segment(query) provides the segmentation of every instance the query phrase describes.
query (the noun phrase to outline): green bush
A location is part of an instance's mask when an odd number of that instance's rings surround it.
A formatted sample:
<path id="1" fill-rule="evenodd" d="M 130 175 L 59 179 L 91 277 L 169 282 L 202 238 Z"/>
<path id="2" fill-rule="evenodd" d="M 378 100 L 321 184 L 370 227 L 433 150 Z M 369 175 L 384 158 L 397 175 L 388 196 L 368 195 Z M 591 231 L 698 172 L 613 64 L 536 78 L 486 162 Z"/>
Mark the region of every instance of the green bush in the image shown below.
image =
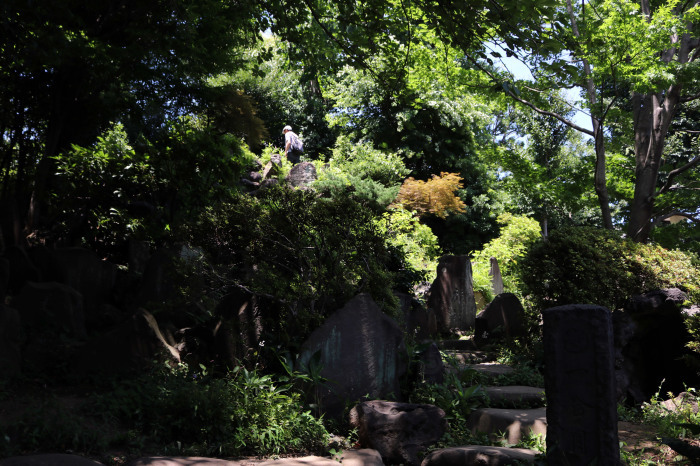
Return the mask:
<path id="1" fill-rule="evenodd" d="M 104 433 L 86 424 L 86 420 L 62 405 L 55 399 L 49 398 L 24 412 L 18 420 L 0 431 L 0 458 L 37 451 L 75 451 L 85 454 L 100 453 L 107 447 L 107 439 L 103 437 Z"/>
<path id="2" fill-rule="evenodd" d="M 378 211 L 383 211 L 397 196 L 402 180 L 409 172 L 400 156 L 394 153 L 377 150 L 370 143 L 364 142 L 352 143 L 348 137 L 339 137 L 333 150 L 333 154 L 327 164 L 317 163 L 318 169 L 318 179 L 312 186 L 323 195 L 333 197 L 352 197 L 359 202 L 372 207 Z"/>
<path id="3" fill-rule="evenodd" d="M 437 238 L 429 227 L 420 223 L 416 213 L 401 209 L 393 209 L 383 214 L 378 224 L 380 231 L 385 238 L 388 245 L 400 249 L 405 260 L 404 270 L 417 272 L 418 276 L 414 278 L 414 282 L 407 285 L 416 285 L 415 281 L 427 281 L 431 282 L 435 279 L 438 262 L 441 252 Z"/>
<path id="4" fill-rule="evenodd" d="M 103 133 L 91 147 L 75 147 L 56 157 L 58 180 L 52 204 L 53 236 L 68 244 L 85 246 L 124 264 L 126 239 L 133 238 L 158 241 L 201 212 L 204 208 L 230 199 L 238 189 L 236 183 L 243 169 L 252 162 L 253 155 L 241 140 L 230 135 L 219 133 L 205 125 L 201 119 L 189 117 L 168 122 L 150 141 L 140 137 L 135 143 L 131 143 L 123 126 L 119 123 Z"/>
<path id="5" fill-rule="evenodd" d="M 265 190 L 255 197 L 243 195 L 231 202 L 205 212 L 191 232 L 191 241 L 205 252 L 212 268 L 211 284 L 221 279 L 230 286 L 239 285 L 261 296 L 271 297 L 282 305 L 275 315 L 263 316 L 264 326 L 272 339 L 292 351 L 329 313 L 338 309 L 358 293 L 369 292 L 384 312 L 393 316 L 398 315 L 398 301 L 393 294 L 396 269 L 396 251 L 390 251 L 377 225 L 375 212 L 350 198 L 338 197 L 329 199 L 319 198 L 315 192 L 278 186 Z"/>
<path id="6" fill-rule="evenodd" d="M 271 376 L 237 367 L 223 378 L 215 378 L 207 374 L 206 370 L 192 371 L 183 365 L 174 368 L 165 368 L 101 397 L 94 406 L 96 410 L 111 414 L 140 433 L 147 442 L 157 444 L 162 453 L 179 453 L 191 455 L 211 455 L 224 456 L 319 452 L 327 445 L 328 434 L 321 421 L 303 409 L 300 394 L 292 390 L 289 384 L 275 379 Z"/>
<path id="7" fill-rule="evenodd" d="M 688 293 L 693 302 L 700 302 L 700 270 L 693 264 L 691 256 L 679 251 L 670 251 L 656 245 L 645 245 L 622 239 L 616 232 L 588 227 L 568 227 L 553 231 L 547 241 L 541 240 L 532 246 L 521 262 L 518 270 L 523 286 L 522 292 L 538 310 L 565 304 L 594 304 L 603 306 L 612 310 L 621 308 L 630 297 L 660 288 L 678 287 Z"/>
<path id="8" fill-rule="evenodd" d="M 490 257 L 496 257 L 503 280 L 505 292 L 519 294 L 520 286 L 520 280 L 516 272 L 518 262 L 525 254 L 528 248 L 540 238 L 540 227 L 537 221 L 524 216 L 514 216 L 510 214 L 503 214 L 498 217 L 498 223 L 502 226 L 498 237 L 492 240 L 484 246 L 482 250 L 474 252 L 472 260 L 472 266 L 474 290 L 482 293 L 489 303 L 493 298 L 492 281 L 490 274 Z"/>

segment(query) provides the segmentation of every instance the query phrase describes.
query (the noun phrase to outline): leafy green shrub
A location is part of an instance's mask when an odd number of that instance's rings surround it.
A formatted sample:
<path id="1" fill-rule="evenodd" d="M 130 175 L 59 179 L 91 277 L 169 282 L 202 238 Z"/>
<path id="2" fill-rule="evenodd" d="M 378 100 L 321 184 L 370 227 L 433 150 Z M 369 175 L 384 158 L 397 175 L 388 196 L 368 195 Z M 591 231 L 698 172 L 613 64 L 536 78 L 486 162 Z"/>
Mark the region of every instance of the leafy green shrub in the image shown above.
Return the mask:
<path id="1" fill-rule="evenodd" d="M 50 398 L 24 412 L 18 420 L 0 432 L 0 457 L 16 455 L 34 451 L 74 451 L 86 454 L 103 452 L 107 445 L 107 439 L 103 437 L 104 433 L 85 424 L 85 418 L 80 416 L 61 405 L 56 399 Z"/>
<path id="2" fill-rule="evenodd" d="M 400 248 L 406 261 L 407 269 L 417 271 L 420 275 L 419 280 L 426 280 L 431 282 L 435 279 L 438 262 L 441 252 L 437 238 L 429 227 L 420 223 L 415 213 L 402 209 L 394 209 L 384 214 L 378 223 L 380 231 L 386 239 L 387 244 L 394 247 Z"/>
<path id="3" fill-rule="evenodd" d="M 333 150 L 333 154 L 326 164 L 318 163 L 318 179 L 313 185 L 314 189 L 326 196 L 351 196 L 360 202 L 371 206 L 381 211 L 394 200 L 398 194 L 401 182 L 409 172 L 400 156 L 394 153 L 386 152 L 375 149 L 370 143 L 364 142 L 353 143 L 348 137 L 339 137 Z"/>
<path id="4" fill-rule="evenodd" d="M 649 401 L 642 404 L 642 417 L 644 422 L 653 426 L 656 428 L 659 436 L 679 438 L 699 438 L 700 416 L 700 396 L 697 395 L 694 389 L 689 388 L 686 393 L 686 397 L 682 403 L 674 410 L 670 410 L 664 406 L 659 391 Z M 668 399 L 674 398 L 673 393 L 668 393 Z"/>
<path id="5" fill-rule="evenodd" d="M 540 310 L 559 305 L 576 303 L 601 305 L 613 310 L 621 308 L 625 301 L 632 296 L 660 288 L 677 287 L 686 291 L 694 302 L 700 302 L 700 270 L 692 262 L 692 258 L 683 252 L 666 250 L 659 246 L 640 244 L 621 239 L 615 232 L 587 227 L 568 227 L 553 231 L 547 241 L 540 241 L 532 246 L 520 263 L 519 276 L 523 284 L 523 294 L 529 298 L 535 308 Z"/>
<path id="6" fill-rule="evenodd" d="M 469 444 L 489 444 L 488 438 L 476 439 L 466 427 L 468 417 L 473 410 L 486 405 L 486 397 L 480 385 L 465 385 L 461 379 L 453 372 L 447 372 L 443 383 L 438 384 L 430 383 L 421 383 L 415 386 L 409 396 L 409 403 L 423 403 L 435 405 L 444 410 L 449 424 L 450 429 L 441 440 L 440 446 L 444 447 Z"/>
<path id="7" fill-rule="evenodd" d="M 488 303 L 493 299 L 492 280 L 489 274 L 491 257 L 496 257 L 503 280 L 505 291 L 518 294 L 520 289 L 520 279 L 516 272 L 517 264 L 526 253 L 528 248 L 540 238 L 540 227 L 537 221 L 524 216 L 514 216 L 510 214 L 503 214 L 498 217 L 498 223 L 502 225 L 499 236 L 488 243 L 480 250 L 473 253 L 472 267 L 474 290 L 482 293 Z"/>
<path id="8" fill-rule="evenodd" d="M 91 147 L 74 146 L 71 150 L 56 157 L 59 185 L 52 203 L 54 215 L 54 235 L 66 242 L 85 246 L 106 255 L 124 254 L 123 247 L 127 238 L 160 239 L 197 214 L 204 208 L 229 199 L 238 190 L 235 181 L 239 179 L 241 170 L 251 162 L 253 155 L 242 141 L 232 136 L 219 133 L 204 125 L 200 119 L 189 117 L 171 121 L 149 141 L 142 138 L 132 145 L 122 124 L 117 124 L 103 133 Z"/>
<path id="9" fill-rule="evenodd" d="M 231 456 L 245 454 L 263 455 L 302 452 L 319 452 L 327 443 L 328 434 L 321 421 L 302 409 L 300 393 L 291 390 L 290 384 L 278 381 L 271 376 L 237 367 L 224 378 L 213 378 L 204 370 L 194 372 L 182 365 L 173 369 L 163 369 L 120 390 L 104 395 L 96 404 L 96 409 L 111 413 L 123 422 L 139 430 L 149 441 L 161 446 L 163 453 L 180 452 L 186 454 Z"/>
<path id="10" fill-rule="evenodd" d="M 271 337 L 291 351 L 331 312 L 339 308 L 360 292 L 369 292 L 386 314 L 398 315 L 398 302 L 392 291 L 396 269 L 391 267 L 395 261 L 377 225 L 375 212 L 347 197 L 319 198 L 315 192 L 278 186 L 265 190 L 257 196 L 239 196 L 232 202 L 207 211 L 191 230 L 191 241 L 205 252 L 210 264 L 212 283 L 222 281 L 230 286 L 240 285 L 261 296 L 268 296 L 283 304 L 275 314 L 264 316 L 264 325 Z"/>

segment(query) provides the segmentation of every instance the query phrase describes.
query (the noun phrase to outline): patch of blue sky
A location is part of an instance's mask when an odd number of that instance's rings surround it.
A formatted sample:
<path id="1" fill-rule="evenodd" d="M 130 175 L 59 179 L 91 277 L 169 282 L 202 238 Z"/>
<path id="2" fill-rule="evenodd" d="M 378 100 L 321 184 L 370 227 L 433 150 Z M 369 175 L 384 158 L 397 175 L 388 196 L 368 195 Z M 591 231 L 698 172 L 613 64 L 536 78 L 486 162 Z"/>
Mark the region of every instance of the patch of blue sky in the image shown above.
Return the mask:
<path id="1" fill-rule="evenodd" d="M 513 75 L 515 79 L 521 80 L 534 81 L 534 78 L 529 68 L 522 60 L 515 56 L 508 57 L 504 50 L 499 45 L 492 43 L 488 43 L 487 48 L 501 55 L 501 58 L 494 58 L 494 62 L 497 66 Z M 573 123 L 586 129 L 592 130 L 592 123 L 589 115 L 582 108 L 580 104 L 582 88 L 578 87 L 568 89 L 564 89 L 564 96 L 569 103 L 576 109 L 572 119 Z"/>

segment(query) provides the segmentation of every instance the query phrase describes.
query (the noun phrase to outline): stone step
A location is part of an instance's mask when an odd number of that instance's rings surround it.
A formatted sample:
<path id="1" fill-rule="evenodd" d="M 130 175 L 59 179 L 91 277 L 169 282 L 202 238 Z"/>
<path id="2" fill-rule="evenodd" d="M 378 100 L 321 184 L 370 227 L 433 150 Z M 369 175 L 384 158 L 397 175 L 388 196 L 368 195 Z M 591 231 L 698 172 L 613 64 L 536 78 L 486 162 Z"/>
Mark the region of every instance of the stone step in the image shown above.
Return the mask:
<path id="1" fill-rule="evenodd" d="M 519 464 L 534 464 L 535 458 L 539 452 L 527 449 L 486 446 L 464 446 L 447 448 L 433 451 L 425 457 L 420 466 L 442 466 L 465 465 L 477 465 L 500 466 Z"/>
<path id="2" fill-rule="evenodd" d="M 459 339 L 457 340 L 442 340 L 438 342 L 438 347 L 443 350 L 473 351 L 478 350 L 478 348 L 472 339 Z"/>
<path id="3" fill-rule="evenodd" d="M 473 433 L 479 432 L 488 434 L 492 439 L 502 438 L 510 444 L 516 444 L 525 436 L 529 434 L 546 436 L 546 428 L 547 424 L 546 413 L 546 408 L 525 409 L 480 408 L 472 412 L 467 420 L 467 428 Z"/>
<path id="4" fill-rule="evenodd" d="M 470 351 L 448 350 L 443 350 L 443 353 L 447 356 L 454 359 L 457 363 L 462 366 L 482 363 L 491 361 L 492 359 L 491 355 L 484 351 L 476 350 Z"/>
<path id="5" fill-rule="evenodd" d="M 545 406 L 546 398 L 544 388 L 524 386 L 486 386 L 482 388 L 490 400 L 491 407 L 508 408 L 532 408 Z"/>

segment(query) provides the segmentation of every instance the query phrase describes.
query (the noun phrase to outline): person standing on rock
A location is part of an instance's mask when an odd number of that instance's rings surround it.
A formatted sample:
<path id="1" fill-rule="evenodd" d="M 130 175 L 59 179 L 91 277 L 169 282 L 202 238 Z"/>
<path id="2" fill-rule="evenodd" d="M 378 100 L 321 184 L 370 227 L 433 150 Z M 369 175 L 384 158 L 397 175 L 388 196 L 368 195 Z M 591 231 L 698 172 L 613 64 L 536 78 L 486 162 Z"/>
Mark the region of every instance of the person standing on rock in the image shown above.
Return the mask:
<path id="1" fill-rule="evenodd" d="M 285 137 L 285 145 L 284 156 L 293 164 L 299 163 L 301 153 L 303 153 L 303 143 L 296 133 L 294 133 L 291 126 L 288 125 L 283 128 L 283 133 Z"/>

